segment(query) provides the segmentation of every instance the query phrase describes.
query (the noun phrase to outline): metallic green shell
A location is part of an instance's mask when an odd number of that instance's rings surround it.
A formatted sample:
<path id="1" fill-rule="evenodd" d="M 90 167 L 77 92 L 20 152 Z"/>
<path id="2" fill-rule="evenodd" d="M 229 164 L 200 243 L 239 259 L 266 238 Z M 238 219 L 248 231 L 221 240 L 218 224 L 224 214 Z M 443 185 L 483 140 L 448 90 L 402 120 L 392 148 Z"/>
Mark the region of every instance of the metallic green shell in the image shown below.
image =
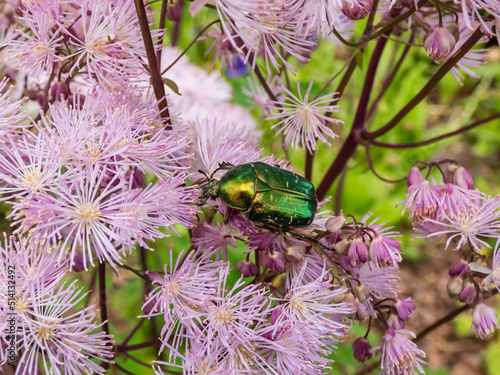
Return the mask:
<path id="1" fill-rule="evenodd" d="M 220 180 L 220 198 L 230 207 L 243 211 L 243 215 L 253 222 L 284 227 L 303 227 L 308 225 L 313 221 L 317 207 L 317 202 L 314 185 L 306 179 L 292 172 L 260 162 L 239 165 L 226 173 Z"/>
<path id="2" fill-rule="evenodd" d="M 250 164 L 242 164 L 228 171 L 219 181 L 219 198 L 230 207 L 238 210 L 245 211 L 250 208 L 255 197 L 256 192 L 255 185 L 257 178 L 253 168 Z"/>

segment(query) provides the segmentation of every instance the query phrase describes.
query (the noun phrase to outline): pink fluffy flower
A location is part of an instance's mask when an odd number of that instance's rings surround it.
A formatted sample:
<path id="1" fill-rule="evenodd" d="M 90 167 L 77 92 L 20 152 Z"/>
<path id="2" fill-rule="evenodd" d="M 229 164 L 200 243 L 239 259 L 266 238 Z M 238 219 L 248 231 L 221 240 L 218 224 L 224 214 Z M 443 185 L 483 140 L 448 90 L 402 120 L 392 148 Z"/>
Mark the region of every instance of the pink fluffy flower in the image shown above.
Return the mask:
<path id="1" fill-rule="evenodd" d="M 412 331 L 401 329 L 396 330 L 389 327 L 382 339 L 381 345 L 373 348 L 372 352 L 380 354 L 381 358 L 381 375 L 387 375 L 410 374 L 425 374 L 422 365 L 426 364 L 422 358 L 425 358 L 425 353 L 416 346 L 408 337 L 415 338 L 415 335 Z"/>
<path id="2" fill-rule="evenodd" d="M 324 268 L 322 274 L 315 280 L 304 284 L 303 279 L 309 263 L 304 262 L 301 272 L 292 280 L 285 296 L 284 301 L 281 306 L 281 312 L 275 324 L 278 328 L 285 320 L 291 324 L 298 324 L 302 323 L 306 324 L 306 330 L 313 332 L 321 331 L 328 334 L 343 337 L 348 326 L 347 323 L 343 321 L 343 317 L 351 313 L 353 309 L 346 303 L 333 303 L 331 298 L 346 292 L 346 290 L 335 286 L 331 281 L 330 271 Z"/>
<path id="3" fill-rule="evenodd" d="M 51 70 L 54 63 L 62 60 L 57 51 L 62 44 L 62 35 L 58 28 L 54 29 L 50 15 L 44 12 L 40 12 L 35 18 L 29 17 L 25 17 L 25 21 L 29 29 L 34 34 L 31 35 L 22 31 L 18 31 L 21 37 L 19 40 L 14 39 L 9 43 L 13 48 L 17 62 L 15 66 L 21 70 L 23 75 L 28 74 L 31 76 L 38 78 L 43 74 Z"/>
<path id="4" fill-rule="evenodd" d="M 480 301 L 474 308 L 472 314 L 473 322 L 471 328 L 471 330 L 473 326 L 476 336 L 482 339 L 494 332 L 495 330 L 500 328 L 498 321 L 498 316 L 495 310 L 484 303 Z"/>
<path id="5" fill-rule="evenodd" d="M 282 90 L 288 94 L 284 102 L 273 102 L 269 108 L 278 110 L 279 112 L 268 117 L 267 120 L 281 120 L 271 128 L 279 127 L 280 129 L 276 134 L 284 133 L 286 146 L 291 146 L 298 149 L 299 144 L 311 152 L 317 149 L 316 143 L 318 139 L 324 143 L 330 145 L 325 135 L 333 139 L 338 136 L 325 124 L 328 122 L 335 124 L 342 124 L 343 122 L 321 114 L 320 111 L 329 112 L 338 112 L 338 106 L 330 104 L 335 100 L 336 93 L 328 94 L 317 99 L 310 100 L 309 95 L 314 82 L 312 80 L 304 96 L 302 96 L 299 82 L 297 83 L 298 97 L 296 96 L 285 87 L 281 86 Z"/>
<path id="6" fill-rule="evenodd" d="M 180 349 L 178 345 L 184 337 L 179 333 L 182 327 L 186 328 L 189 334 L 198 334 L 202 329 L 197 325 L 201 322 L 203 314 L 202 308 L 208 308 L 211 302 L 216 297 L 218 281 L 217 272 L 219 267 L 224 265 L 220 262 L 210 262 L 207 254 L 201 257 L 196 258 L 194 252 L 188 254 L 182 263 L 184 251 L 179 254 L 175 260 L 172 245 L 170 251 L 170 263 L 165 265 L 163 274 L 151 271 L 146 272 L 153 279 L 153 289 L 149 294 L 149 298 L 142 307 L 143 311 L 149 311 L 144 316 L 149 318 L 158 315 L 163 315 L 165 323 L 161 336 L 168 338 L 172 337 L 175 341 L 172 345 L 166 341 L 164 345 L 172 349 L 171 356 Z"/>
<path id="7" fill-rule="evenodd" d="M 498 238 L 500 229 L 500 219 L 499 215 L 500 203 L 500 197 L 486 197 L 484 196 L 479 199 L 475 199 L 469 210 L 448 213 L 443 212 L 443 220 L 427 219 L 429 222 L 442 225 L 443 229 L 434 233 L 430 233 L 429 236 L 449 235 L 446 245 L 448 247 L 453 239 L 458 239 L 455 249 L 457 250 L 470 242 L 471 246 L 475 249 L 479 251 L 484 247 L 491 247 L 483 238 Z"/>

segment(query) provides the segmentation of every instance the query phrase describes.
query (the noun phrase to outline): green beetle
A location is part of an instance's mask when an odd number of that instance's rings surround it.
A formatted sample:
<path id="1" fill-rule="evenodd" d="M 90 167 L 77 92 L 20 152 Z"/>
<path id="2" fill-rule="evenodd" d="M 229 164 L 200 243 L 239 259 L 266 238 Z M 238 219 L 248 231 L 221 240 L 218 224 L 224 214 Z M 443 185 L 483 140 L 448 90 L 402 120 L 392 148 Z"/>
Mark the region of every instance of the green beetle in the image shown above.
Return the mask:
<path id="1" fill-rule="evenodd" d="M 231 209 L 235 209 L 241 211 L 244 217 L 261 227 L 286 228 L 296 228 L 308 226 L 314 219 L 317 208 L 317 201 L 314 184 L 297 174 L 276 166 L 272 166 L 261 162 L 255 162 L 236 166 L 226 163 L 220 164 L 220 169 L 229 169 L 219 181 L 207 176 L 208 182 L 200 186 L 202 191 L 201 196 L 203 200 L 202 205 L 209 198 L 219 198 L 229 207 L 223 220 L 228 221 Z"/>

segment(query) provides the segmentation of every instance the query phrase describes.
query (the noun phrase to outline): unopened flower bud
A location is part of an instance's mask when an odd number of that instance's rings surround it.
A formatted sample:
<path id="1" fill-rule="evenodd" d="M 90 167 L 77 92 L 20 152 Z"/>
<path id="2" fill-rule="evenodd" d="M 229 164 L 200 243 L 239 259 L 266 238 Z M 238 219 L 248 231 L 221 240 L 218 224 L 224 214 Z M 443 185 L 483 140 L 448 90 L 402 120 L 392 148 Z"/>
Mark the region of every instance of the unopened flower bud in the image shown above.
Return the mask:
<path id="1" fill-rule="evenodd" d="M 70 270 L 74 271 L 75 272 L 81 272 L 87 268 L 84 265 L 84 258 L 82 254 L 78 252 L 77 251 L 70 262 Z"/>
<path id="2" fill-rule="evenodd" d="M 346 17 L 352 20 L 359 20 L 364 18 L 371 12 L 373 4 L 371 0 L 344 0 L 342 4 L 342 11 Z"/>
<path id="3" fill-rule="evenodd" d="M 468 264 L 465 260 L 461 259 L 459 260 L 458 260 L 452 264 L 449 270 L 449 275 L 452 277 L 458 276 L 462 278 L 462 279 L 466 279 L 468 274 L 469 269 L 469 265 Z"/>
<path id="4" fill-rule="evenodd" d="M 408 298 L 404 300 L 397 300 L 394 306 L 399 317 L 401 319 L 404 321 L 410 319 L 412 315 L 416 308 L 415 304 L 411 301 L 411 297 Z"/>
<path id="5" fill-rule="evenodd" d="M 341 293 L 339 294 L 335 294 L 332 298 L 330 302 L 330 303 L 335 304 L 343 302 L 345 302 L 346 298 L 346 294 L 345 293 Z"/>
<path id="6" fill-rule="evenodd" d="M 455 277 L 451 279 L 450 280 L 447 285 L 447 291 L 450 298 L 457 300 L 462 290 L 464 281 L 459 277 Z"/>
<path id="7" fill-rule="evenodd" d="M 285 270 L 285 259 L 284 254 L 280 251 L 275 251 L 264 254 L 263 255 L 263 262 L 266 267 L 273 271 L 275 271 L 279 273 L 283 273 Z"/>
<path id="8" fill-rule="evenodd" d="M 459 301 L 467 304 L 471 304 L 474 302 L 476 295 L 476 289 L 473 283 L 469 281 L 468 281 L 464 283 L 462 290 L 459 295 Z"/>
<path id="9" fill-rule="evenodd" d="M 137 169 L 133 170 L 128 170 L 125 176 L 126 181 L 130 181 L 131 183 L 131 188 L 135 189 L 138 188 L 142 188 L 144 183 L 144 173 L 141 171 Z"/>
<path id="10" fill-rule="evenodd" d="M 177 3 L 170 2 L 167 6 L 167 10 L 166 15 L 167 19 L 171 21 L 178 21 L 181 19 L 181 15 L 182 11 L 181 6 Z"/>
<path id="11" fill-rule="evenodd" d="M 417 167 L 412 167 L 407 177 L 407 183 L 408 187 L 412 186 L 413 185 L 422 183 L 424 180 L 424 179 L 420 171 Z"/>
<path id="12" fill-rule="evenodd" d="M 63 100 L 68 98 L 70 92 L 69 89 L 68 85 L 64 82 L 57 82 L 52 85 L 51 90 L 50 92 L 52 97 L 56 100 Z"/>
<path id="13" fill-rule="evenodd" d="M 468 171 L 464 168 L 460 166 L 455 172 L 453 176 L 453 181 L 452 179 L 453 184 L 457 185 L 465 189 L 473 189 L 474 187 L 474 183 L 472 177 Z"/>
<path id="14" fill-rule="evenodd" d="M 354 288 L 353 293 L 360 302 L 364 303 L 369 295 L 370 294 L 367 288 L 365 288 L 365 286 L 361 284 L 359 284 Z"/>
<path id="15" fill-rule="evenodd" d="M 387 320 L 388 327 L 396 330 L 405 328 L 405 322 L 397 315 L 399 314 L 392 314 L 394 313 L 390 314 Z"/>
<path id="16" fill-rule="evenodd" d="M 347 221 L 345 217 L 345 216 L 342 215 L 340 216 L 333 217 L 327 220 L 326 224 L 326 228 L 328 232 L 334 233 L 338 232 L 343 226 L 346 222 Z"/>
<path id="17" fill-rule="evenodd" d="M 305 247 L 303 244 L 295 244 L 297 245 L 290 246 L 286 248 L 285 256 L 289 262 L 294 263 L 301 261 L 304 259 Z"/>
<path id="18" fill-rule="evenodd" d="M 364 362 L 372 358 L 372 354 L 370 350 L 371 350 L 371 346 L 368 339 L 363 337 L 356 339 L 353 344 L 354 357 L 357 361 L 362 362 Z"/>
<path id="19" fill-rule="evenodd" d="M 336 252 L 340 255 L 344 255 L 347 254 L 348 250 L 351 245 L 352 241 L 351 241 L 347 239 L 343 239 L 335 244 L 335 248 Z"/>
<path id="20" fill-rule="evenodd" d="M 253 262 L 248 259 L 244 259 L 246 260 L 242 260 L 237 263 L 237 269 L 241 274 L 244 277 L 252 277 L 257 275 L 258 273 L 258 268 Z"/>
<path id="21" fill-rule="evenodd" d="M 369 315 L 366 307 L 363 303 L 359 302 L 357 302 L 356 305 L 356 314 L 355 319 L 359 321 L 362 321 L 368 318 Z"/>
<path id="22" fill-rule="evenodd" d="M 145 295 L 144 300 L 144 305 L 142 306 L 142 310 L 146 316 L 158 312 L 158 310 L 155 306 L 157 301 L 157 297 L 156 296 L 150 297 L 149 295 Z"/>
<path id="23" fill-rule="evenodd" d="M 455 38 L 449 30 L 445 27 L 439 26 L 434 29 L 427 37 L 424 42 L 424 47 L 429 57 L 435 60 L 440 60 L 450 55 L 454 48 L 455 48 L 456 42 Z"/>
<path id="24" fill-rule="evenodd" d="M 348 254 L 347 255 L 351 263 L 352 264 L 356 264 L 357 262 L 361 263 L 365 263 L 367 262 L 369 253 L 368 248 L 361 238 L 356 238 L 351 244 L 348 250 Z"/>

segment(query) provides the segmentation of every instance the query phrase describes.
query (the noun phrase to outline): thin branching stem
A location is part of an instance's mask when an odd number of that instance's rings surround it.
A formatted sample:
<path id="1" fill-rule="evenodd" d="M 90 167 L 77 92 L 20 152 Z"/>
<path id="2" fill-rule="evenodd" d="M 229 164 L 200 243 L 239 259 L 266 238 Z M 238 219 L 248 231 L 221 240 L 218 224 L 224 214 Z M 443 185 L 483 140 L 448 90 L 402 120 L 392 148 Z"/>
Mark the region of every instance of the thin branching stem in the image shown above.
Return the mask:
<path id="1" fill-rule="evenodd" d="M 370 140 L 370 144 L 378 147 L 396 149 L 402 149 L 415 148 L 425 146 L 458 135 L 462 134 L 472 129 L 496 119 L 500 118 L 500 113 L 497 113 L 488 117 L 474 122 L 468 125 L 451 132 L 443 134 L 439 136 L 434 137 L 427 140 L 417 142 L 400 144 L 394 144 L 382 142 L 375 140 Z"/>

